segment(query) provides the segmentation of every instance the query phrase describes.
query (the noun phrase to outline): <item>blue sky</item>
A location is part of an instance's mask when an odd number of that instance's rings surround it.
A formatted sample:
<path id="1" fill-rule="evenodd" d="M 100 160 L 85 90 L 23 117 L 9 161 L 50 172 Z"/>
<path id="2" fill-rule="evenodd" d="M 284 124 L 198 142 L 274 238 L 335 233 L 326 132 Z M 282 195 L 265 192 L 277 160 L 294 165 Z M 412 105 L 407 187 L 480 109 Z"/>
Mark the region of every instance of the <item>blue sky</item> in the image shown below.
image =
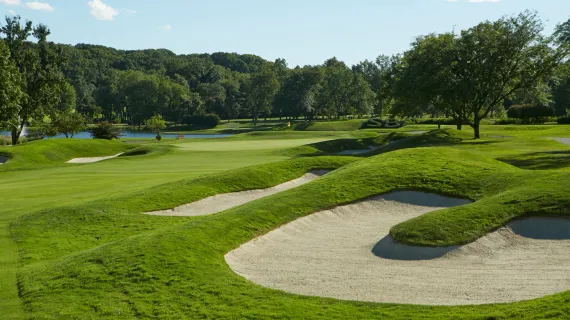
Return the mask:
<path id="1" fill-rule="evenodd" d="M 351 65 L 365 59 L 373 59 L 380 54 L 391 54 L 405 51 L 415 36 L 432 32 L 441 32 L 466 28 L 484 20 L 494 20 L 503 15 L 515 14 L 528 9 L 537 10 L 546 23 L 546 31 L 551 32 L 555 25 L 570 18 L 570 0 L 313 0 L 125 0 L 0 0 L 0 15 L 18 14 L 23 18 L 48 25 L 52 31 L 51 41 L 70 44 L 83 43 L 98 44 L 123 49 L 165 48 L 178 53 L 209 53 L 219 51 L 257 54 L 266 59 L 286 58 L 290 66 L 321 63 L 333 55 Z"/>

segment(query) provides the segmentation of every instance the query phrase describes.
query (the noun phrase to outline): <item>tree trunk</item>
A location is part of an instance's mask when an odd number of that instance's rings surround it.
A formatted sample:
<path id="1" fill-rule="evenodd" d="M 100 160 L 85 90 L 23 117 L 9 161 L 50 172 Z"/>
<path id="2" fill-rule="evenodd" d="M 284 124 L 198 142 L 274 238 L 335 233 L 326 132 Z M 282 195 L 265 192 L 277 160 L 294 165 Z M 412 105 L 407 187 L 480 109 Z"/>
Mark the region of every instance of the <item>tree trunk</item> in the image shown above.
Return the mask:
<path id="1" fill-rule="evenodd" d="M 473 127 L 474 131 L 474 139 L 480 139 L 480 121 L 475 119 Z"/>
<path id="2" fill-rule="evenodd" d="M 457 130 L 462 130 L 462 123 L 460 122 L 455 126 L 457 126 Z"/>
<path id="3" fill-rule="evenodd" d="M 19 136 L 19 134 L 17 128 L 13 128 L 11 132 L 12 145 L 15 146 L 17 143 Z"/>

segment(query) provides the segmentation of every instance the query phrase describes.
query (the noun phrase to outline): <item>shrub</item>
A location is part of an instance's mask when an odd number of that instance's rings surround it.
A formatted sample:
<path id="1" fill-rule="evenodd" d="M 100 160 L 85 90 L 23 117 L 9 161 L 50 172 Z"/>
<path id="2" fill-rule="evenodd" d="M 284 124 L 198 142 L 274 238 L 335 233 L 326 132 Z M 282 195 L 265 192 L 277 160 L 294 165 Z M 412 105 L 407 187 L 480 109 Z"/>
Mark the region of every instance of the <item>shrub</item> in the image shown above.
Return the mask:
<path id="1" fill-rule="evenodd" d="M 121 128 L 113 126 L 114 125 L 108 122 L 102 122 L 96 125 L 96 127 L 91 129 L 91 136 L 95 139 L 107 139 L 105 140 L 119 139 L 121 135 Z"/>
<path id="2" fill-rule="evenodd" d="M 0 137 L 0 146 L 3 146 L 10 145 L 11 141 L 10 143 L 10 140 L 1 136 Z"/>
<path id="3" fill-rule="evenodd" d="M 43 129 L 44 128 L 41 128 L 37 130 L 30 130 L 26 136 L 29 142 L 30 141 L 40 140 L 44 139 L 46 134 L 45 133 Z"/>
<path id="4" fill-rule="evenodd" d="M 563 116 L 565 117 L 560 117 L 557 119 L 557 123 L 560 124 L 570 124 L 570 116 Z"/>
<path id="5" fill-rule="evenodd" d="M 202 128 L 213 128 L 220 124 L 221 120 L 219 116 L 215 114 L 205 114 L 201 115 L 195 115 L 189 116 L 184 119 L 184 124 L 190 125 Z"/>
<path id="6" fill-rule="evenodd" d="M 537 124 L 542 124 L 550 117 L 554 117 L 554 111 L 551 107 L 542 105 L 514 105 L 509 108 L 507 112 L 507 117 L 515 119 L 519 119 L 521 123 L 526 124 L 534 123 Z"/>
<path id="7" fill-rule="evenodd" d="M 495 123 L 493 124 L 500 125 L 506 125 L 513 124 L 517 123 L 517 121 L 513 119 L 502 119 L 495 121 Z"/>

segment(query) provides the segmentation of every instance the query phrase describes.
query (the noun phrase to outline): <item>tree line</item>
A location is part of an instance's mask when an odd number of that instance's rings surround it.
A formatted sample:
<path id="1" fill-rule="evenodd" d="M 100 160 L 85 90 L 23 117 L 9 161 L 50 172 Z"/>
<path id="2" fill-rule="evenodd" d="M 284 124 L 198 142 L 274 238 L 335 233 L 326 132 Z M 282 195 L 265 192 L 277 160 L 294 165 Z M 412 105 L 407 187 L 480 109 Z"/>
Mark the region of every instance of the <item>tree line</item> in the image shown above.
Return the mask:
<path id="1" fill-rule="evenodd" d="M 421 36 L 414 41 L 407 52 L 391 56 L 380 55 L 375 61 L 366 60 L 350 67 L 334 57 L 319 65 L 290 68 L 284 59 L 267 61 L 255 55 L 228 53 L 177 55 L 165 49 L 127 51 L 89 44 L 67 45 L 56 44 L 46 40 L 51 33 L 46 26 L 21 21 L 20 17 L 6 17 L 6 23 L 0 26 L 0 112 L 0 126 L 9 129 L 16 140 L 26 122 L 46 121 L 63 126 L 75 123 L 105 121 L 143 126 L 147 120 L 156 115 L 171 123 L 188 124 L 199 115 L 214 114 L 223 119 L 250 118 L 255 123 L 261 118 L 313 119 L 368 115 L 412 117 L 426 114 L 447 116 L 456 119 L 459 128 L 464 124 L 472 126 L 478 138 L 480 121 L 515 105 L 544 105 L 553 109 L 557 115 L 565 115 L 570 105 L 570 64 L 567 60 L 570 40 L 570 20 L 558 26 L 554 34 L 543 36 L 543 25 L 534 12 L 525 12 L 519 15 L 481 23 L 467 30 Z"/>

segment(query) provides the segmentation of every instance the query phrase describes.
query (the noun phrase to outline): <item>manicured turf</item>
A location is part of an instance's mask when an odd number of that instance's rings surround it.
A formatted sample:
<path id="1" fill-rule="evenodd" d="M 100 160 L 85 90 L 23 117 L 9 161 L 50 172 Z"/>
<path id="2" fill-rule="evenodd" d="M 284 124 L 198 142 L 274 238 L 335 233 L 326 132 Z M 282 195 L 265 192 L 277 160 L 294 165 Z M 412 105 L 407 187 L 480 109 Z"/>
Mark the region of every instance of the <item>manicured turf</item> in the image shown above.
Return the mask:
<path id="1" fill-rule="evenodd" d="M 224 262 L 223 255 L 243 243 L 278 226 L 315 211 L 396 189 L 416 189 L 479 200 L 471 205 L 435 212 L 395 227 L 391 232 L 399 241 L 424 245 L 438 245 L 468 242 L 496 228 L 513 217 L 527 213 L 568 215 L 570 174 L 560 158 L 550 167 L 511 162 L 533 159 L 529 154 L 566 152 L 569 147 L 544 138 L 570 136 L 564 127 L 541 130 L 508 130 L 506 126 L 496 132 L 515 137 L 471 140 L 468 132 L 440 131 L 418 137 L 396 134 L 378 136 L 377 131 L 339 132 L 262 132 L 213 141 L 173 141 L 166 144 L 150 144 L 131 151 L 134 155 L 89 165 L 62 165 L 57 161 L 36 160 L 39 169 L 0 171 L 2 193 L 8 195 L 0 209 L 0 287 L 0 306 L 7 318 L 65 319 L 194 318 L 312 318 L 491 319 L 560 318 L 570 313 L 570 292 L 520 303 L 462 307 L 431 307 L 350 302 L 299 296 L 259 287 L 234 274 Z M 317 168 L 341 168 L 312 183 L 208 217 L 154 217 L 139 213 L 171 207 L 218 193 L 265 187 L 289 180 Z M 304 155 L 298 150 L 309 147 L 326 155 L 345 148 L 387 144 L 377 151 L 379 155 L 369 158 L 339 157 L 313 157 L 282 161 L 293 156 Z M 78 152 L 72 156 L 96 156 L 113 154 L 114 150 L 103 154 Z"/>

